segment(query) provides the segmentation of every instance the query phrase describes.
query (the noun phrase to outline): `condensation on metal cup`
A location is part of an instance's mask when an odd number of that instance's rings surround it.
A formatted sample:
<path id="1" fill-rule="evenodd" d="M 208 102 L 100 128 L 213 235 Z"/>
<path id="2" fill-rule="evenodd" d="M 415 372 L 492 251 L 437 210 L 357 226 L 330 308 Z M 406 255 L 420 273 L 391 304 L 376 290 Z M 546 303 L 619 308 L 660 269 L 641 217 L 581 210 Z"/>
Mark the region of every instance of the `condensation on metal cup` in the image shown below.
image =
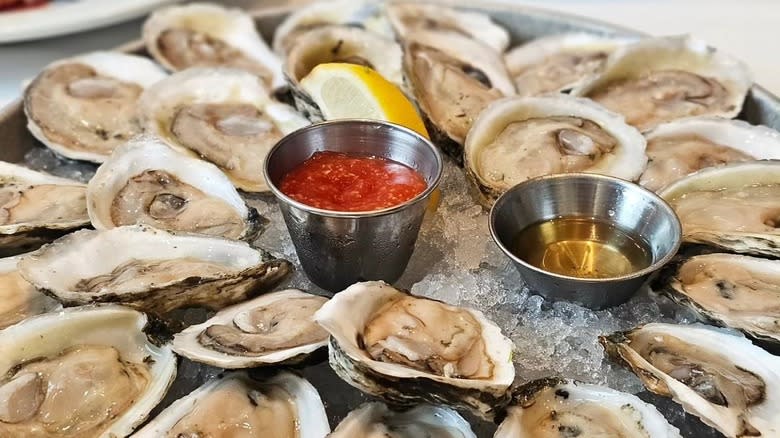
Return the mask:
<path id="1" fill-rule="evenodd" d="M 392 283 L 401 276 L 411 257 L 429 199 L 439 183 L 442 171 L 442 159 L 438 151 L 430 141 L 412 130 L 391 123 L 359 119 L 347 119 L 324 122 L 305 127 L 286 136 L 272 148 L 265 160 L 265 177 L 268 185 L 279 201 L 279 205 L 303 270 L 312 282 L 327 291 L 339 291 L 358 281 L 369 280 L 382 280 Z M 318 151 L 331 151 L 352 154 L 366 154 L 385 158 L 407 165 L 421 174 L 428 186 L 426 190 L 412 199 L 395 207 L 369 212 L 341 212 L 314 208 L 291 199 L 279 190 L 278 185 L 284 175 Z"/>

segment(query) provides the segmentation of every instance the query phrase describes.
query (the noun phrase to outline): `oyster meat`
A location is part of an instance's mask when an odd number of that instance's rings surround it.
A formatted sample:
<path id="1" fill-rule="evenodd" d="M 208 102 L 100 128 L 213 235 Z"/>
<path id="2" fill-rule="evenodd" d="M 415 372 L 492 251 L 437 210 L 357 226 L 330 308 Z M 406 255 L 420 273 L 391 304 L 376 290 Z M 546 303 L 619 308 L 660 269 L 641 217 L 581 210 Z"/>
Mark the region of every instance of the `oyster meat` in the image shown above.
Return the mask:
<path id="1" fill-rule="evenodd" d="M 28 128 L 34 137 L 58 154 L 74 159 L 101 162 L 109 156 L 114 148 L 142 131 L 138 118 L 138 99 L 143 90 L 165 77 L 165 72 L 147 58 L 115 52 L 94 52 L 55 62 L 44 68 L 26 88 L 24 94 L 24 110 L 28 120 Z"/>
<path id="2" fill-rule="evenodd" d="M 331 431 L 318 391 L 308 381 L 285 371 L 265 381 L 255 381 L 242 372 L 232 372 L 221 378 L 210 381 L 186 396 L 173 403 L 134 435 L 135 438 L 229 437 L 264 438 L 323 438 Z"/>
<path id="3" fill-rule="evenodd" d="M 660 285 L 669 296 L 680 303 L 691 307 L 706 319 L 722 325 L 741 330 L 754 337 L 780 343 L 780 261 L 734 254 L 714 253 L 698 255 L 688 258 L 673 266 L 666 268 L 667 272 Z"/>
<path id="4" fill-rule="evenodd" d="M 365 404 L 348 414 L 328 438 L 477 438 L 468 422 L 461 417 L 457 412 L 441 406 L 421 405 L 404 412 L 393 411 L 383 403 L 375 402 Z"/>
<path id="5" fill-rule="evenodd" d="M 81 228 L 89 224 L 86 201 L 86 185 L 79 182 L 34 171 L 24 167 L 0 161 L 0 255 L 11 255 L 35 249 L 42 244 L 53 240 L 76 229 Z"/>
<path id="6" fill-rule="evenodd" d="M 780 161 L 771 160 L 732 164 L 720 167 L 703 169 L 668 186 L 659 193 L 673 207 L 681 222 L 684 241 L 705 244 L 741 253 L 780 257 L 780 170 Z"/>
<path id="7" fill-rule="evenodd" d="M 560 379 L 543 379 L 528 383 L 517 390 L 517 403 L 507 409 L 507 417 L 498 428 L 494 438 L 542 438 L 587 437 L 654 438 L 681 438 L 679 431 L 668 423 L 664 417 L 653 406 L 630 394 L 617 391 L 607 387 L 582 383 Z"/>
<path id="8" fill-rule="evenodd" d="M 170 233 L 145 226 L 125 226 L 103 231 L 84 230 L 73 233 L 46 246 L 19 261 L 19 269 L 23 277 L 39 289 L 68 306 L 99 302 L 120 302 L 135 308 L 161 315 L 177 308 L 199 306 L 216 309 L 241 301 L 272 288 L 293 270 L 290 262 L 282 259 L 274 259 L 244 242 L 200 235 Z"/>
<path id="9" fill-rule="evenodd" d="M 629 180 L 637 179 L 646 165 L 645 139 L 636 129 L 624 123 L 622 117 L 586 100 L 563 95 L 544 97 L 510 97 L 496 101 L 479 115 L 467 137 L 464 150 L 464 165 L 470 180 L 480 190 L 482 204 L 489 206 L 504 192 L 516 184 L 541 175 L 570 172 L 589 172 L 610 175 Z"/>
<path id="10" fill-rule="evenodd" d="M 143 25 L 142 36 L 148 51 L 158 62 L 171 71 L 178 71 L 193 67 L 230 67 L 243 70 L 257 76 L 268 89 L 275 89 L 283 87 L 285 83 L 281 71 L 281 61 L 271 50 L 259 34 L 251 16 L 240 9 L 226 8 L 216 4 L 195 3 L 186 5 L 173 6 L 158 10 L 152 14 Z"/>
<path id="11" fill-rule="evenodd" d="M 648 165 L 638 182 L 650 190 L 657 191 L 679 179 L 703 168 L 718 166 L 730 163 L 766 159 L 780 159 L 780 132 L 764 126 L 755 126 L 742 121 L 711 117 L 693 117 L 662 124 L 646 134 L 647 144 Z"/>
<path id="12" fill-rule="evenodd" d="M 299 362 L 314 351 L 327 345 L 328 333 L 313 321 L 313 315 L 326 302 L 327 298 L 292 289 L 262 295 L 252 300 L 221 310 L 213 317 L 203 323 L 191 326 L 174 337 L 173 346 L 175 352 L 194 361 L 229 369 L 243 368 Z"/>
<path id="13" fill-rule="evenodd" d="M 485 418 L 492 418 L 496 410 L 508 401 L 507 391 L 514 378 L 515 370 L 511 358 L 513 350 L 513 343 L 502 334 L 499 328 L 479 311 L 451 306 L 440 302 L 407 294 L 381 282 L 366 282 L 355 284 L 338 293 L 315 314 L 315 320 L 330 333 L 329 357 L 331 366 L 342 379 L 361 390 L 394 403 L 408 405 L 423 402 L 448 404 L 459 408 L 470 409 Z"/>
<path id="14" fill-rule="evenodd" d="M 623 114 L 628 122 L 644 132 L 662 123 L 685 117 L 709 115 L 733 118 L 740 112 L 746 95 L 753 81 L 746 67 L 739 61 L 708 46 L 705 42 L 686 36 L 675 36 L 644 39 L 616 50 L 609 58 L 602 72 L 572 91 L 574 95 L 592 99 L 611 110 Z"/>
<path id="15" fill-rule="evenodd" d="M 260 217 L 255 209 L 247 206 L 230 181 L 216 166 L 196 158 L 176 152 L 154 137 L 139 137 L 116 149 L 112 157 L 100 166 L 88 185 L 87 194 L 87 205 L 92 224 L 98 230 L 111 229 L 119 226 L 143 224 L 166 230 L 197 233 L 251 241 L 260 231 L 266 220 Z"/>
<path id="16" fill-rule="evenodd" d="M 625 332 L 599 338 L 610 358 L 631 368 L 649 390 L 655 393 L 672 398 L 690 412 L 728 437 L 774 437 L 780 435 L 780 386 L 778 380 L 780 373 L 780 359 L 759 348 L 746 339 L 709 326 L 653 323 Z"/>
<path id="17" fill-rule="evenodd" d="M 9 437 L 125 437 L 144 420 L 167 391 L 176 374 L 176 358 L 169 346 L 158 346 L 151 342 L 144 331 L 147 320 L 143 314 L 125 307 L 109 305 L 75 308 L 37 316 L 0 331 L 0 402 L 0 436 Z"/>
<path id="18" fill-rule="evenodd" d="M 59 302 L 37 291 L 35 287 L 21 277 L 17 269 L 17 264 L 22 256 L 10 257 L 0 259 L 0 330 L 32 316 L 60 309 L 61 306 Z"/>
<path id="19" fill-rule="evenodd" d="M 172 75 L 149 89 L 143 94 L 140 101 L 145 128 L 179 151 L 198 156 L 218 166 L 231 180 L 237 188 L 250 192 L 262 192 L 268 190 L 264 177 L 263 165 L 265 156 L 274 144 L 286 134 L 309 123 L 290 106 L 272 100 L 266 87 L 254 75 L 241 70 L 225 68 L 192 68 Z"/>
<path id="20" fill-rule="evenodd" d="M 574 88 L 595 75 L 601 72 L 609 55 L 618 48 L 628 43 L 629 39 L 597 36 L 590 34 L 573 33 L 548 36 L 536 39 L 512 49 L 503 56 L 510 74 L 514 80 L 519 96 L 532 96 L 565 91 Z"/>

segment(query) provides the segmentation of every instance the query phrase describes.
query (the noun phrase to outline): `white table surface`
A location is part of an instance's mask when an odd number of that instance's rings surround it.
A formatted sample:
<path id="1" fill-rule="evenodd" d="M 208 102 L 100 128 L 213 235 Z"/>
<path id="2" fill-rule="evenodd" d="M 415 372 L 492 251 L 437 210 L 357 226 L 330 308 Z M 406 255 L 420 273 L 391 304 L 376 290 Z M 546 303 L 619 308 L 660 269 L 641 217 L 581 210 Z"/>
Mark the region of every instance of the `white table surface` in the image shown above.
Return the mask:
<path id="1" fill-rule="evenodd" d="M 780 96 L 780 64 L 777 47 L 780 42 L 780 0 L 532 0 L 528 1 L 502 0 L 505 2 L 552 9 L 595 18 L 658 35 L 690 33 L 707 40 L 712 45 L 740 57 L 750 66 L 756 81 Z M 23 81 L 32 77 L 44 66 L 51 61 L 81 52 L 114 47 L 139 36 L 141 20 L 134 21 L 80 34 L 9 45 L 0 45 L 0 106 L 19 96 Z M 277 5 L 284 4 L 283 0 L 232 0 L 232 3 Z"/>

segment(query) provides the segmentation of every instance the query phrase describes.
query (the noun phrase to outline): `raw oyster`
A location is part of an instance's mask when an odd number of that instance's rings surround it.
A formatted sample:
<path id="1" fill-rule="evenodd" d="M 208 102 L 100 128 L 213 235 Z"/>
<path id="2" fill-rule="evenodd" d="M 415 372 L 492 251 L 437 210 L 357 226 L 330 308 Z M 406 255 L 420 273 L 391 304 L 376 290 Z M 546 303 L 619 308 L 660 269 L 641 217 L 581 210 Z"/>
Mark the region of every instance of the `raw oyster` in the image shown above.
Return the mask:
<path id="1" fill-rule="evenodd" d="M 645 134 L 648 143 L 646 151 L 649 159 L 648 165 L 638 183 L 651 190 L 656 191 L 681 178 L 703 168 L 723 165 L 733 162 L 750 161 L 758 159 L 780 159 L 780 132 L 764 126 L 755 126 L 742 121 L 711 117 L 693 117 L 662 124 Z"/>
<path id="2" fill-rule="evenodd" d="M 164 396 L 176 373 L 176 358 L 169 346 L 157 346 L 143 333 L 148 319 L 141 313 L 121 306 L 108 305 L 75 308 L 37 316 L 0 331 L 0 402 L 0 437 L 125 437 L 143 421 Z"/>
<path id="3" fill-rule="evenodd" d="M 35 287 L 22 278 L 17 269 L 17 264 L 21 256 L 0 258 L 0 330 L 32 316 L 60 309 L 60 303 L 53 299 L 37 291 Z"/>
<path id="4" fill-rule="evenodd" d="M 514 80 L 519 95 L 531 96 L 564 91 L 575 87 L 602 71 L 608 56 L 616 49 L 628 43 L 629 39 L 598 36 L 591 34 L 574 33 L 555 35 L 539 38 L 512 49 L 503 56 L 510 75 Z"/>
<path id="5" fill-rule="evenodd" d="M 589 172 L 609 175 L 631 180 L 638 178 L 646 165 L 645 139 L 636 129 L 624 123 L 623 118 L 587 100 L 563 95 L 544 97 L 511 97 L 494 102 L 479 115 L 467 137 L 464 150 L 464 166 L 470 179 L 479 190 L 482 204 L 489 206 L 504 192 L 515 184 L 540 175 L 569 172 Z"/>
<path id="6" fill-rule="evenodd" d="M 693 256 L 666 268 L 659 285 L 674 300 L 695 310 L 706 319 L 723 325 L 741 330 L 754 337 L 780 343 L 780 261 L 725 253 L 714 253 Z"/>
<path id="7" fill-rule="evenodd" d="M 99 302 L 121 302 L 131 307 L 162 315 L 176 308 L 198 306 L 217 309 L 246 299 L 271 288 L 291 272 L 292 266 L 287 260 L 270 258 L 266 253 L 251 247 L 244 242 L 200 235 L 174 234 L 144 226 L 125 226 L 104 231 L 84 230 L 73 233 L 46 246 L 19 261 L 19 269 L 23 277 L 39 289 L 68 306 Z"/>
<path id="8" fill-rule="evenodd" d="M 135 434 L 136 438 L 227 437 L 309 438 L 323 438 L 331 431 L 318 391 L 308 381 L 285 371 L 265 381 L 254 381 L 243 372 L 232 372 L 221 378 L 210 381 L 183 398 L 177 400 Z"/>
<path id="9" fill-rule="evenodd" d="M 421 405 L 404 412 L 396 412 L 391 410 L 383 403 L 374 402 L 365 404 L 348 414 L 328 438 L 432 438 L 477 438 L 469 424 L 457 412 L 441 406 Z"/>
<path id="10" fill-rule="evenodd" d="M 254 21 L 250 15 L 240 9 L 226 8 L 216 4 L 194 3 L 186 5 L 173 6 L 158 10 L 147 19 L 143 26 L 142 35 L 148 51 L 158 62 L 171 71 L 178 71 L 193 67 L 231 67 L 247 71 L 260 78 L 264 86 L 270 89 L 282 88 L 285 84 L 281 69 L 281 62 L 264 41 L 257 31 Z"/>
<path id="11" fill-rule="evenodd" d="M 213 317 L 203 323 L 191 326 L 174 337 L 173 346 L 175 352 L 194 361 L 228 369 L 245 368 L 267 365 L 298 362 L 314 351 L 327 345 L 328 333 L 313 321 L 313 315 L 328 299 L 292 289 L 267 294 L 222 310 Z"/>
<path id="12" fill-rule="evenodd" d="M 44 68 L 24 91 L 24 110 L 28 120 L 28 128 L 33 136 L 55 152 L 68 158 L 98 162 L 104 161 L 114 148 L 141 132 L 137 111 L 137 101 L 143 90 L 166 77 L 165 72 L 147 58 L 115 52 L 95 52 L 55 62 Z"/>
<path id="13" fill-rule="evenodd" d="M 753 82 L 748 71 L 741 62 L 712 48 L 702 41 L 686 36 L 676 36 L 645 39 L 618 49 L 610 56 L 602 73 L 573 90 L 572 95 L 587 97 L 626 117 L 627 122 L 644 132 L 662 123 L 689 116 L 711 115 L 732 118 L 740 112 L 746 95 Z"/>
<path id="14" fill-rule="evenodd" d="M 743 338 L 708 326 L 652 323 L 626 332 L 621 332 L 599 339 L 611 358 L 630 367 L 650 391 L 675 399 L 686 411 L 698 416 L 707 424 L 715 428 L 728 437 L 746 437 L 751 436 L 772 437 L 780 435 L 780 386 L 777 381 L 780 374 L 780 358 L 772 355 Z"/>
<path id="15" fill-rule="evenodd" d="M 440 5 L 406 1 L 395 1 L 388 4 L 386 8 L 387 16 L 400 39 L 404 40 L 411 34 L 420 30 L 443 31 L 453 31 L 478 41 L 500 53 L 504 52 L 509 45 L 510 38 L 507 30 L 493 22 L 490 17 L 482 13 L 462 11 Z"/>
<path id="16" fill-rule="evenodd" d="M 780 161 L 770 160 L 732 164 L 720 167 L 703 169 L 668 186 L 659 193 L 674 209 L 681 221 L 684 242 L 702 243 L 737 252 L 780 257 L 780 170 Z"/>
<path id="17" fill-rule="evenodd" d="M 515 371 L 512 361 L 513 343 L 501 333 L 499 328 L 479 311 L 451 306 L 434 300 L 413 296 L 395 289 L 383 282 L 364 282 L 354 284 L 336 295 L 315 314 L 315 320 L 330 333 L 329 357 L 331 366 L 342 379 L 363 391 L 394 403 L 408 405 L 423 402 L 448 404 L 460 408 L 470 409 L 484 418 L 491 418 L 509 399 L 507 389 L 514 379 Z"/>
<path id="18" fill-rule="evenodd" d="M 267 191 L 263 168 L 264 158 L 272 146 L 286 134 L 309 123 L 291 107 L 272 100 L 267 89 L 256 76 L 241 70 L 226 68 L 193 68 L 172 75 L 148 89 L 140 99 L 143 121 L 145 128 L 179 151 L 196 155 L 215 164 L 226 173 L 236 187 L 249 192 Z"/>
<path id="19" fill-rule="evenodd" d="M 34 171 L 24 167 L 0 161 L 0 243 L 0 254 L 5 256 L 35 249 L 42 245 L 74 230 L 89 225 L 86 201 L 86 185 L 79 182 Z"/>
<path id="20" fill-rule="evenodd" d="M 416 99 L 427 120 L 432 139 L 459 163 L 463 160 L 461 147 L 472 124 L 479 114 L 492 102 L 502 97 L 515 94 L 514 86 L 499 53 L 484 44 L 458 33 L 450 31 L 430 31 L 420 30 L 406 36 L 404 52 L 404 72 Z"/>
<path id="21" fill-rule="evenodd" d="M 262 228 L 265 219 L 260 217 L 255 209 L 247 206 L 230 181 L 217 167 L 204 161 L 176 152 L 154 137 L 139 137 L 118 148 L 109 160 L 99 167 L 95 175 L 89 182 L 87 192 L 87 205 L 92 224 L 98 231 L 125 225 L 143 224 L 171 231 L 183 231 L 251 241 Z"/>
<path id="22" fill-rule="evenodd" d="M 606 387 L 559 379 L 543 379 L 531 382 L 518 389 L 517 404 L 508 408 L 507 417 L 498 428 L 494 438 L 544 438 L 577 437 L 675 438 L 681 438 L 679 431 L 668 423 L 664 417 L 653 406 L 630 394 L 617 391 Z"/>

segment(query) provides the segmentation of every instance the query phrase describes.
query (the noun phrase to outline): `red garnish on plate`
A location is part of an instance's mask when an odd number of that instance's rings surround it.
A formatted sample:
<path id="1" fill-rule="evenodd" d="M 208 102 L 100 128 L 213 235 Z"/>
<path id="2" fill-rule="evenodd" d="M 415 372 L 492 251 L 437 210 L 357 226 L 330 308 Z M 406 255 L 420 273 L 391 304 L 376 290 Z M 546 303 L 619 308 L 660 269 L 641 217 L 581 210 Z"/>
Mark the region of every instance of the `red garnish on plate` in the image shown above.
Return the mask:
<path id="1" fill-rule="evenodd" d="M 42 6 L 48 3 L 51 0 L 0 0 L 0 11 L 7 11 L 27 9 Z"/>

